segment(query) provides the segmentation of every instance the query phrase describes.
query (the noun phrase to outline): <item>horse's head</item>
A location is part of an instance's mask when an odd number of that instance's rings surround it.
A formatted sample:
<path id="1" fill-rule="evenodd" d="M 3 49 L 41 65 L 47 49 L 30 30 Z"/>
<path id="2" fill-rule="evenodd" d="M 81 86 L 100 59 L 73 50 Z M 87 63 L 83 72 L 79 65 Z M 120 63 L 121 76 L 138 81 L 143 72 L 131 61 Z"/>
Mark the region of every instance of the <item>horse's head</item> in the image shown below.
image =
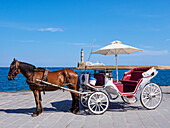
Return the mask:
<path id="1" fill-rule="evenodd" d="M 14 58 L 13 62 L 11 63 L 10 68 L 8 75 L 8 80 L 14 80 L 15 77 L 17 77 L 17 74 L 20 73 L 19 64 L 19 62 Z"/>

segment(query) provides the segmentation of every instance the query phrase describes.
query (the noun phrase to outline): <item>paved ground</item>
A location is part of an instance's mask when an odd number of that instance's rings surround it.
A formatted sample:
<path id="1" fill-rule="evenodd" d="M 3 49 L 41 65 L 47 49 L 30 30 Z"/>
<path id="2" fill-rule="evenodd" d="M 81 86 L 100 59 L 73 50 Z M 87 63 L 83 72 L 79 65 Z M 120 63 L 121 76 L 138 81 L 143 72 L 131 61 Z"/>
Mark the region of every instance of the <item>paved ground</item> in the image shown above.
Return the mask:
<path id="1" fill-rule="evenodd" d="M 135 104 L 131 105 L 126 104 L 119 98 L 113 102 L 111 102 L 108 111 L 102 115 L 92 115 L 86 110 L 82 106 L 80 111 L 77 115 L 67 112 L 71 105 L 71 95 L 67 92 L 59 91 L 51 92 L 47 92 L 46 95 L 43 95 L 43 100 L 44 112 L 40 116 L 36 117 L 31 117 L 32 112 L 35 110 L 35 105 L 33 96 L 31 92 L 2 93 L 0 93 L 0 128 L 41 128 L 45 127 L 46 128 L 87 128 L 128 128 L 126 127 L 133 128 L 170 128 L 170 87 L 162 87 L 163 91 L 163 100 L 160 106 L 155 110 L 147 110 L 143 108 L 139 101 Z"/>

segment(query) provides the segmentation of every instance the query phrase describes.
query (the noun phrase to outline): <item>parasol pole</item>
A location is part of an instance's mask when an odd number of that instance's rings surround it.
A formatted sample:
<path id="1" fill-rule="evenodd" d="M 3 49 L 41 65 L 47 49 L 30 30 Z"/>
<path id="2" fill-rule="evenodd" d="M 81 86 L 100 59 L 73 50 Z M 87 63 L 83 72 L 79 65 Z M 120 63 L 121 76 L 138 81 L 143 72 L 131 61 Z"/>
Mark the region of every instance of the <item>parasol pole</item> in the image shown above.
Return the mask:
<path id="1" fill-rule="evenodd" d="M 118 72 L 117 59 L 117 54 L 115 55 L 116 59 L 116 69 L 117 81 L 118 83 Z"/>

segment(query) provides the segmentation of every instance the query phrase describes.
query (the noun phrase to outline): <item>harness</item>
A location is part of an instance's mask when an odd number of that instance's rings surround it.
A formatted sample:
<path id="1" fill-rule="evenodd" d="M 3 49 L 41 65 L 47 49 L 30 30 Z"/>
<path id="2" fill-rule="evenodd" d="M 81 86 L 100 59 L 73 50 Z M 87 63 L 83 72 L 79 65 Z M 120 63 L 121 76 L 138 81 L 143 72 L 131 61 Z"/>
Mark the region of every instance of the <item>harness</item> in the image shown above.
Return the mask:
<path id="1" fill-rule="evenodd" d="M 43 94 L 45 94 L 45 87 L 49 86 L 51 86 L 42 82 L 38 83 L 34 82 L 35 80 L 35 72 L 43 72 L 43 76 L 41 80 L 42 81 L 46 81 L 47 83 L 48 79 L 48 75 L 49 71 L 48 69 L 38 68 L 36 67 L 34 70 L 33 74 L 31 74 L 29 78 L 33 77 L 31 78 L 33 79 L 28 79 L 26 80 L 27 84 L 32 86 L 41 87 L 43 88 Z M 68 73 L 66 69 L 65 68 L 63 74 L 65 78 L 64 79 L 63 85 L 69 85 L 72 83 L 69 83 L 69 77 Z"/>
<path id="2" fill-rule="evenodd" d="M 35 76 L 35 72 L 43 72 L 43 76 L 41 80 L 44 81 L 48 81 L 48 76 L 49 70 L 47 69 L 40 68 L 36 67 L 34 70 L 33 74 L 29 75 L 31 76 L 26 80 L 27 84 L 34 86 L 41 87 L 43 87 L 43 94 L 45 94 L 45 88 L 46 84 L 43 84 L 41 81 L 39 85 L 39 83 L 32 82 L 35 81 L 35 77 L 33 76 Z M 32 77 L 32 80 L 28 79 Z"/>

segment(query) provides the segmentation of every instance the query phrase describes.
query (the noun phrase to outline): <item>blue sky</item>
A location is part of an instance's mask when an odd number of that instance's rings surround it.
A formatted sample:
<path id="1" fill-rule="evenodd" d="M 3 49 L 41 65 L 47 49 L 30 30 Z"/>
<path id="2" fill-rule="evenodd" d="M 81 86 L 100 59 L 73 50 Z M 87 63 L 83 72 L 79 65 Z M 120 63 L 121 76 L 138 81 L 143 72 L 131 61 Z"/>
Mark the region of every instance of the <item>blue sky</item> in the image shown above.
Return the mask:
<path id="1" fill-rule="evenodd" d="M 47 0 L 0 0 L 0 44 L 1 48 L 0 53 L 0 66 L 9 66 L 14 57 L 20 61 L 31 63 L 37 66 L 71 66 L 75 67 L 80 59 L 80 51 L 83 47 L 86 61 L 88 59 L 91 49 L 93 41 L 95 41 L 94 50 L 96 50 L 106 45 L 115 40 L 120 40 L 122 43 L 143 49 L 143 52 L 135 53 L 128 55 L 118 55 L 118 65 L 170 65 L 170 1 L 168 0 Z M 106 64 L 115 65 L 115 60 L 114 56 L 92 55 L 90 61 L 94 62 L 98 61 Z"/>

